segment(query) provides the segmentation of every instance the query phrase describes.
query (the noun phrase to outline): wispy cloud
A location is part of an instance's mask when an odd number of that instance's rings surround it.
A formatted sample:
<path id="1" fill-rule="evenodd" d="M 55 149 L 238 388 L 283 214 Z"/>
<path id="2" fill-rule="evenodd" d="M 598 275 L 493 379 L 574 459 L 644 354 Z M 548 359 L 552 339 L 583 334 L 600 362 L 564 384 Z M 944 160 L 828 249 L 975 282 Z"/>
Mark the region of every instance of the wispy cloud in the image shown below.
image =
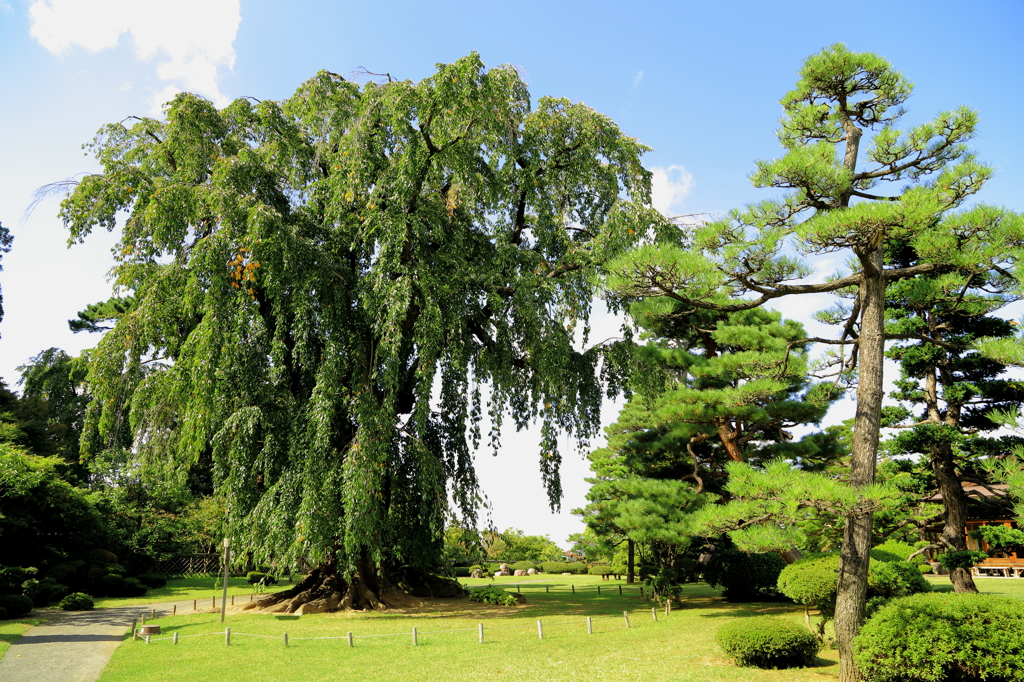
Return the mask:
<path id="1" fill-rule="evenodd" d="M 670 217 L 680 212 L 685 199 L 690 192 L 694 184 L 693 176 L 681 165 L 672 165 L 668 167 L 655 167 L 651 169 L 653 175 L 652 182 L 652 203 L 655 208 L 665 215 Z"/>
<path id="2" fill-rule="evenodd" d="M 631 93 L 637 89 L 641 83 L 644 76 L 643 70 L 639 70 L 635 76 L 631 87 L 630 92 Z"/>
<path id="3" fill-rule="evenodd" d="M 35 0 L 28 9 L 32 22 L 31 35 L 53 54 L 63 54 L 78 46 L 92 52 L 115 48 L 124 32 L 131 34 L 137 57 L 142 60 L 162 59 L 156 65 L 156 77 L 169 83 L 152 98 L 152 113 L 159 113 L 162 104 L 184 89 L 209 97 L 219 106 L 227 105 L 228 99 L 219 89 L 218 80 L 221 69 L 232 69 L 236 57 L 233 44 L 241 20 L 238 0 L 178 0 L 175 4 L 145 2 L 138 0 Z"/>

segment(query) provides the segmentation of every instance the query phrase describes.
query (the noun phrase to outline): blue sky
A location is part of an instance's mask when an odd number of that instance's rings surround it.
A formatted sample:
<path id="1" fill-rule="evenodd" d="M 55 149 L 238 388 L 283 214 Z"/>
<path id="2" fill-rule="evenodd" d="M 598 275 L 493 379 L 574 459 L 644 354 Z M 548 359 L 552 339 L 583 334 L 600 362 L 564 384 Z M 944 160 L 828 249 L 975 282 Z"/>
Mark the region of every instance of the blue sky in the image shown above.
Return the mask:
<path id="1" fill-rule="evenodd" d="M 56 203 L 42 203 L 27 221 L 22 218 L 35 187 L 96 168 L 80 149 L 101 125 L 132 115 L 153 114 L 176 90 L 193 90 L 222 104 L 236 97 L 283 98 L 322 67 L 345 75 L 360 67 L 415 80 L 431 73 L 436 62 L 449 62 L 476 49 L 487 64 L 513 63 L 525 69 L 534 98 L 548 94 L 582 101 L 615 119 L 622 129 L 654 148 L 645 161 L 656 173 L 657 204 L 669 213 L 720 212 L 769 195 L 746 180 L 755 159 L 778 154 L 774 133 L 781 96 L 791 88 L 803 58 L 834 42 L 885 56 L 917 85 L 905 122 L 918 123 L 963 103 L 981 112 L 981 129 L 973 147 L 999 171 L 979 200 L 1024 210 L 1024 135 L 1020 131 L 1024 80 L 1024 4 L 1017 0 L 976 2 L 908 1 L 863 6 L 820 2 L 518 2 L 377 3 L 226 0 L 0 0 L 0 221 L 15 234 L 14 250 L 4 258 L 1 277 L 6 315 L 0 326 L 0 376 L 14 384 L 17 366 L 44 348 L 56 345 L 74 353 L 95 344 L 97 338 L 69 333 L 65 322 L 88 304 L 110 296 L 106 278 L 114 236 L 102 233 L 68 250 Z M 481 455 L 480 476 L 493 504 L 493 523 L 551 535 L 558 542 L 582 527 L 572 516 L 547 513 L 536 467 L 535 435 L 511 433 L 499 458 Z M 565 467 L 566 510 L 584 503 L 586 463 L 570 455 Z M 615 405 L 607 406 L 606 420 L 615 419 Z M 598 327 L 615 328 L 615 321 L 604 319 Z"/>

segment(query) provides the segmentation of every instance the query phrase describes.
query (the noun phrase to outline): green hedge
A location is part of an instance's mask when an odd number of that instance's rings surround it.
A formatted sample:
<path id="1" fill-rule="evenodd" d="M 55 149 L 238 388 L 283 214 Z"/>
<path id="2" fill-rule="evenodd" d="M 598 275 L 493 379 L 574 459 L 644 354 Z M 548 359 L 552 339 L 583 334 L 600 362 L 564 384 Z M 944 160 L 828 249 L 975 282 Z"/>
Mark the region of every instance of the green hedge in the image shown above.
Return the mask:
<path id="1" fill-rule="evenodd" d="M 510 569 L 514 570 L 522 570 L 526 571 L 532 568 L 537 570 L 538 564 L 532 561 L 520 561 L 509 565 Z"/>
<path id="2" fill-rule="evenodd" d="M 744 602 L 776 597 L 780 573 L 786 566 L 785 560 L 777 553 L 747 553 L 734 549 L 716 551 L 702 573 L 705 580 L 710 586 L 724 588 L 723 595 L 730 601 Z"/>
<path id="3" fill-rule="evenodd" d="M 1024 676 L 1024 614 L 1017 599 L 976 594 L 932 593 L 893 599 L 866 622 L 854 643 L 854 656 L 867 682 L 938 682 L 946 680 L 1013 680 Z"/>
<path id="4" fill-rule="evenodd" d="M 764 668 L 781 668 L 800 667 L 812 664 L 819 649 L 818 639 L 804 628 L 790 621 L 770 616 L 758 616 L 732 620 L 721 627 L 717 635 L 717 642 L 724 651 L 739 664 Z"/>
<path id="5" fill-rule="evenodd" d="M 539 565 L 544 573 L 559 574 L 563 573 L 584 574 L 588 573 L 588 568 L 586 564 L 581 562 L 543 562 Z"/>

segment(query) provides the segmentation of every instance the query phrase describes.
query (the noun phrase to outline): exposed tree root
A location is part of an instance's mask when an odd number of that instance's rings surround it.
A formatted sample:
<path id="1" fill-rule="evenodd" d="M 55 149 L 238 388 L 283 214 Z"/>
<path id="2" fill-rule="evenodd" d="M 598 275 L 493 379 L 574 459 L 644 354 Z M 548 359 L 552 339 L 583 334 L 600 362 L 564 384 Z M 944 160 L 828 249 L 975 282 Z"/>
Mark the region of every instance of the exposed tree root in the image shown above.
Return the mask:
<path id="1" fill-rule="evenodd" d="M 408 608 L 420 606 L 423 598 L 432 598 L 465 596 L 465 591 L 456 581 L 409 567 L 388 571 L 377 571 L 366 562 L 360 562 L 356 574 L 348 581 L 338 572 L 336 563 L 330 562 L 320 565 L 292 588 L 265 596 L 244 606 L 244 610 L 256 610 L 268 612 L 307 614 L 343 610 L 386 610 L 392 608 Z"/>

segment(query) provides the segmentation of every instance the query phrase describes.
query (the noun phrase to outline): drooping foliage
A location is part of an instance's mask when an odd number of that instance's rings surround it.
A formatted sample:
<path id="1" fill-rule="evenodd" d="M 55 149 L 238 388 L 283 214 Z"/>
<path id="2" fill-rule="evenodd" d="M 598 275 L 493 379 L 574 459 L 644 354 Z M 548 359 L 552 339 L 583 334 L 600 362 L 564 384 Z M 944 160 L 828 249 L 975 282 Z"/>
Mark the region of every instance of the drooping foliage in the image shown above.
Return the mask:
<path id="1" fill-rule="evenodd" d="M 0 224 L 0 260 L 2 260 L 2 256 L 10 251 L 13 238 L 9 230 Z M 2 321 L 4 313 L 3 304 L 2 287 L 0 287 L 0 321 Z M 2 271 L 2 265 L 0 265 L 0 271 Z"/>
<path id="2" fill-rule="evenodd" d="M 89 366 L 93 394 L 83 447 L 88 453 L 123 445 L 127 437 L 147 467 L 179 476 L 205 457 L 211 458 L 215 491 L 229 502 L 225 520 L 238 552 L 265 563 L 323 562 L 432 565 L 440 558 L 449 495 L 472 528 L 479 494 L 470 456 L 485 412 L 494 426 L 489 438 L 495 448 L 504 417 L 518 427 L 542 421 L 541 469 L 553 505 L 560 499 L 558 432 L 586 439 L 599 425 L 599 350 L 576 351 L 572 333 L 587 320 L 601 265 L 643 237 L 658 239 L 673 229 L 650 207 L 650 175 L 639 163 L 645 148 L 601 114 L 565 99 L 542 98 L 533 109 L 525 84 L 513 67 L 486 68 L 474 53 L 421 80 L 354 83 L 322 71 L 282 102 L 240 99 L 221 111 L 192 94 L 177 95 L 163 119 L 106 125 L 91 145 L 103 172 L 85 177 L 61 208 L 74 242 L 96 227 L 114 229 L 118 212 L 126 211 L 114 274 L 118 286 L 136 301 L 103 338 Z M 119 429 L 128 413 L 128 435 Z"/>

